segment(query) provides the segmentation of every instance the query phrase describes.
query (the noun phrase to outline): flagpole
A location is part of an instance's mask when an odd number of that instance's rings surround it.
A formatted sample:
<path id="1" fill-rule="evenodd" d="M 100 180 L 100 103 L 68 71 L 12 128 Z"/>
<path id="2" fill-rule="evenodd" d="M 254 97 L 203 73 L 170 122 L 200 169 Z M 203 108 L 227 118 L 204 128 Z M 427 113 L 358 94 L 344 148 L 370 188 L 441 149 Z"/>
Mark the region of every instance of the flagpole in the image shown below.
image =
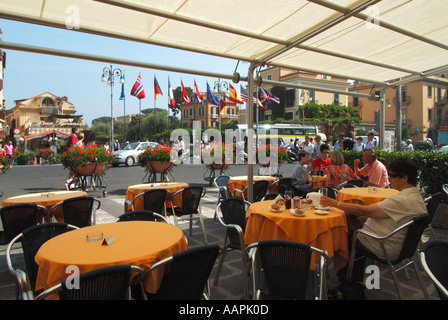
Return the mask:
<path id="1" fill-rule="evenodd" d="M 139 99 L 139 142 L 141 142 L 141 99 Z"/>

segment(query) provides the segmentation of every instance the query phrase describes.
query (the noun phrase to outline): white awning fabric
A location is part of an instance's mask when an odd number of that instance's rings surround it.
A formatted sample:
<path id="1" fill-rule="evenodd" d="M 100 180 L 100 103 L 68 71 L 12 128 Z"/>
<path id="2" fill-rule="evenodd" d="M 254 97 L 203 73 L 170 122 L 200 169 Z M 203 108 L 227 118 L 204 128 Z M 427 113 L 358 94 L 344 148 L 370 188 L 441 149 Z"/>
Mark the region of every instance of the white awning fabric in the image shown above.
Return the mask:
<path id="1" fill-rule="evenodd" d="M 448 1 L 444 0 L 290 0 L 229 0 L 225 1 L 205 0 L 96 0 L 0 0 L 0 18 L 16 20 L 95 34 L 197 52 L 265 65 L 278 66 L 382 84 L 391 84 L 396 79 L 419 77 L 448 68 Z"/>

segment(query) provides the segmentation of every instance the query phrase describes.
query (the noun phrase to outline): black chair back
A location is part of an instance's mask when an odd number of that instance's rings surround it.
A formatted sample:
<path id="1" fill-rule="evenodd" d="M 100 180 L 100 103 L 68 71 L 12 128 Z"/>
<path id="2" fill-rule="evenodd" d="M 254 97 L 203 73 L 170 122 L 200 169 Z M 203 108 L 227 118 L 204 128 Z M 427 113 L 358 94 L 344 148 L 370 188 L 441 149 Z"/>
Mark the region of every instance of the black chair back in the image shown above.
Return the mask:
<path id="1" fill-rule="evenodd" d="M 440 192 L 438 192 L 431 196 L 429 200 L 427 201 L 426 205 L 429 216 L 428 224 L 430 224 L 435 214 L 439 203 L 441 199 L 443 194 Z"/>
<path id="2" fill-rule="evenodd" d="M 424 253 L 424 260 L 429 271 L 437 280 L 443 287 L 446 290 L 448 290 L 448 241 L 436 239 L 431 239 L 424 243 L 421 247 L 421 252 Z M 448 296 L 436 285 L 435 286 L 439 295 L 442 300 L 448 300 Z M 426 266 L 424 271 L 427 271 Z"/>
<path id="3" fill-rule="evenodd" d="M 165 275 L 159 288 L 156 294 L 148 294 L 148 300 L 154 300 L 158 299 L 169 300 L 199 300 L 202 296 L 213 267 L 220 250 L 219 245 L 210 245 L 196 247 L 183 251 L 172 256 L 172 260 L 169 264 L 169 274 Z"/>
<path id="4" fill-rule="evenodd" d="M 237 225 L 241 227 L 243 234 L 244 234 L 246 226 L 246 203 L 243 199 L 239 198 L 230 198 L 222 201 L 220 207 L 221 209 L 223 222 L 227 225 Z M 226 232 L 229 240 L 228 246 L 232 248 L 241 250 L 242 248 L 237 230 L 233 228 L 226 228 Z"/>
<path id="5" fill-rule="evenodd" d="M 309 277 L 311 256 L 311 249 L 309 245 L 301 243 L 289 241 L 271 240 L 267 240 L 258 242 L 257 254 L 263 271 L 263 275 L 269 296 L 276 296 L 294 299 L 306 299 L 307 285 Z"/>
<path id="6" fill-rule="evenodd" d="M 348 181 L 347 182 L 347 183 L 358 187 L 364 187 L 364 181 L 361 179 L 353 179 Z"/>
<path id="7" fill-rule="evenodd" d="M 39 267 L 35 261 L 34 258 L 41 246 L 47 241 L 54 237 L 69 231 L 73 230 L 73 227 L 68 225 L 67 223 L 52 222 L 34 226 L 29 228 L 28 228 L 22 232 L 22 248 L 24 255 L 26 265 L 27 273 L 30 283 L 31 288 L 34 290 L 36 282 L 38 270 Z"/>
<path id="8" fill-rule="evenodd" d="M 7 244 L 19 234 L 26 229 L 37 224 L 39 207 L 34 204 L 17 204 L 0 208 L 0 214 L 4 231 L 1 234 L 0 244 L 4 245 Z"/>
<path id="9" fill-rule="evenodd" d="M 166 215 L 165 208 L 165 202 L 170 200 L 171 194 L 170 192 L 164 189 L 152 189 L 154 190 L 149 190 L 144 192 L 143 199 L 144 206 L 143 207 L 144 210 L 149 210 L 158 213 L 162 215 Z"/>
<path id="10" fill-rule="evenodd" d="M 61 290 L 59 290 L 59 296 L 61 300 L 126 300 L 131 277 L 132 270 L 130 265 L 116 265 L 94 270 L 80 274 L 80 279 L 79 289 L 67 288 L 67 281 L 63 281 L 61 284 Z"/>
<path id="11" fill-rule="evenodd" d="M 200 203 L 201 198 L 205 195 L 206 191 L 203 187 L 196 186 L 192 186 L 183 189 L 181 193 L 182 197 L 182 206 L 181 211 L 175 213 L 179 216 L 190 214 L 197 214 Z"/>
<path id="12" fill-rule="evenodd" d="M 325 189 L 329 190 L 327 191 L 327 195 L 329 198 L 336 199 L 336 192 L 334 188 L 330 186 L 322 186 L 320 189 L 320 190 Z"/>
<path id="13" fill-rule="evenodd" d="M 155 216 L 153 211 L 147 210 L 137 210 L 133 211 L 130 211 L 123 214 L 118 217 L 118 221 L 122 222 L 125 221 L 158 221 L 157 217 Z"/>
<path id="14" fill-rule="evenodd" d="M 269 193 L 265 195 L 262 200 L 273 200 L 279 196 L 279 195 L 283 197 L 285 197 L 285 195 L 280 193 Z"/>
<path id="15" fill-rule="evenodd" d="M 216 187 L 219 187 L 220 197 L 220 199 L 226 199 L 228 196 L 226 192 L 226 188 L 227 188 L 228 191 L 228 183 L 230 179 L 230 176 L 228 175 L 220 175 L 216 177 L 214 182 Z M 225 188 L 221 188 L 224 187 L 225 187 Z"/>
<path id="16" fill-rule="evenodd" d="M 257 202 L 262 200 L 262 199 L 266 194 L 269 187 L 269 181 L 265 180 L 254 181 L 254 192 L 253 196 L 254 196 L 253 202 Z"/>
<path id="17" fill-rule="evenodd" d="M 92 225 L 92 212 L 94 204 L 95 199 L 92 197 L 75 197 L 63 201 L 62 206 L 63 210 L 64 222 L 78 227 L 84 227 Z"/>
<path id="18" fill-rule="evenodd" d="M 293 179 L 291 178 L 281 178 L 283 179 L 279 179 L 278 186 L 278 188 L 277 192 L 283 194 L 285 194 L 285 191 L 289 191 L 294 190 L 291 188 L 293 181 Z"/>
<path id="19" fill-rule="evenodd" d="M 393 266 L 394 265 L 405 259 L 411 259 L 415 253 L 417 248 L 420 243 L 421 237 L 425 229 L 428 224 L 429 218 L 429 214 L 424 214 L 412 219 L 413 223 L 409 225 L 405 238 L 403 242 L 403 246 L 399 256 L 395 261 L 392 261 Z"/>

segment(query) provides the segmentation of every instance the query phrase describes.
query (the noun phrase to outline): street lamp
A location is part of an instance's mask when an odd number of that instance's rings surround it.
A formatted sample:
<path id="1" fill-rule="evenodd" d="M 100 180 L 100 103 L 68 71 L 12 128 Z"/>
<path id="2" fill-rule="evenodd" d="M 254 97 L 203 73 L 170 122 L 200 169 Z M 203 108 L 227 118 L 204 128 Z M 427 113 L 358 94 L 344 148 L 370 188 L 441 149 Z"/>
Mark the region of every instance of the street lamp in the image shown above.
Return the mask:
<path id="1" fill-rule="evenodd" d="M 107 83 L 107 85 L 110 85 L 111 89 L 111 119 L 110 140 L 110 148 L 113 148 L 114 139 L 114 135 L 113 112 L 113 91 L 114 77 L 120 77 L 120 83 L 124 83 L 124 80 L 122 70 L 118 68 L 113 69 L 111 64 L 110 68 L 106 67 L 103 70 L 101 81 Z"/>
<path id="2" fill-rule="evenodd" d="M 221 97 L 224 102 L 225 100 L 225 92 L 223 97 L 222 98 L 221 91 L 223 91 L 227 92 L 228 88 L 229 90 L 229 86 L 228 82 L 224 81 L 221 81 L 219 78 L 218 80 L 214 82 L 214 90 L 216 90 Z M 219 122 L 219 131 L 221 131 L 221 109 L 220 111 L 221 106 L 219 104 L 218 108 Z"/>

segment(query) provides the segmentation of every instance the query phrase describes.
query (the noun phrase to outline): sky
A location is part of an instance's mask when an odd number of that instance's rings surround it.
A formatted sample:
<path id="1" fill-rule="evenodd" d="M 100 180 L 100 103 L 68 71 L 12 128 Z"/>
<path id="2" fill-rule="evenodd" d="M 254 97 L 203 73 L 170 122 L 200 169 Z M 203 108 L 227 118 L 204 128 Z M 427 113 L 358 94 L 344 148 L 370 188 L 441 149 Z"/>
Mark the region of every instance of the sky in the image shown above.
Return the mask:
<path id="1" fill-rule="evenodd" d="M 74 105 L 78 115 L 82 115 L 86 124 L 91 125 L 93 119 L 105 116 L 111 117 L 111 87 L 100 80 L 104 69 L 111 66 L 108 62 L 100 62 L 30 53 L 6 49 L 6 67 L 4 71 L 4 91 L 6 111 L 15 107 L 15 100 L 26 99 L 48 92 L 60 97 L 66 96 L 69 102 Z M 0 19 L 0 27 L 3 33 L 0 37 L 3 42 L 7 42 L 54 49 L 78 52 L 102 56 L 203 71 L 207 71 L 230 75 L 236 70 L 244 77 L 250 64 L 228 59 L 179 50 L 86 34 L 81 32 L 41 26 L 8 20 Z M 185 87 L 194 88 L 195 79 L 201 92 L 205 92 L 207 81 L 212 89 L 217 78 L 210 78 L 201 76 L 113 64 L 113 69 L 118 68 L 125 72 L 125 103 L 120 99 L 121 85 L 116 77 L 113 89 L 113 117 L 139 112 L 139 100 L 130 94 L 131 89 L 140 73 L 146 97 L 141 102 L 141 108 L 145 109 L 155 107 L 168 109 L 168 75 L 173 90 L 183 82 Z M 154 100 L 154 76 L 156 77 L 163 94 Z M 234 86 L 238 92 L 240 86 Z"/>

